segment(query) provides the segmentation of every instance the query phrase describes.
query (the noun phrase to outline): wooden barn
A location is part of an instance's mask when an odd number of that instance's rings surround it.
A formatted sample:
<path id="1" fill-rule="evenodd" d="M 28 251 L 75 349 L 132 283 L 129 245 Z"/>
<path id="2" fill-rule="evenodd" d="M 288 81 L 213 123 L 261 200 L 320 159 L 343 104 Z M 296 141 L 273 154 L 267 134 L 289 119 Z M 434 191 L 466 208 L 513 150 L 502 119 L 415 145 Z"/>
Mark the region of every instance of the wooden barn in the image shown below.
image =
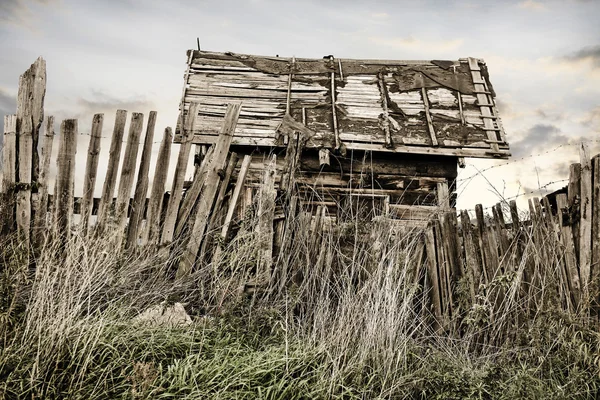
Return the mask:
<path id="1" fill-rule="evenodd" d="M 197 159 L 201 159 L 209 145 L 217 141 L 228 103 L 241 103 L 241 112 L 230 149 L 238 154 L 252 154 L 244 197 L 250 203 L 270 154 L 276 154 L 276 186 L 281 194 L 290 191 L 292 186 L 311 209 L 327 209 L 330 216 L 341 219 L 358 215 L 367 218 L 382 214 L 405 220 L 422 221 L 437 210 L 454 206 L 457 169 L 466 157 L 489 158 L 508 158 L 510 154 L 494 100 L 495 94 L 482 59 L 468 58 L 452 61 L 423 61 L 339 59 L 329 55 L 319 59 L 271 57 L 189 50 L 181 106 L 182 111 L 176 131 L 175 142 L 190 141 L 196 145 Z M 199 103 L 198 115 L 188 123 L 190 103 Z"/>

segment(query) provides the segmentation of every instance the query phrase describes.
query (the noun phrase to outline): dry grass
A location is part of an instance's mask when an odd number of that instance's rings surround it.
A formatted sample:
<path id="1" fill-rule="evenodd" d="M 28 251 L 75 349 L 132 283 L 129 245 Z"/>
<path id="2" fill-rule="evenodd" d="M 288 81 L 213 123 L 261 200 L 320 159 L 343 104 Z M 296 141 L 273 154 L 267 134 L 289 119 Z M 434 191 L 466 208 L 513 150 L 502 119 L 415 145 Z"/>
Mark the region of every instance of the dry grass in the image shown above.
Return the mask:
<path id="1" fill-rule="evenodd" d="M 562 312 L 560 285 L 560 248 L 554 245 L 548 232 L 548 246 L 535 246 L 528 231 L 521 239 L 521 258 L 509 254 L 501 260 L 502 272 L 473 299 L 458 285 L 459 312 L 439 330 L 433 330 L 420 230 L 398 232 L 384 218 L 367 224 L 355 220 L 317 234 L 311 230 L 309 218 L 302 214 L 292 221 L 295 235 L 286 237 L 274 265 L 273 278 L 254 289 L 247 284 L 256 281 L 257 239 L 250 228 L 254 222 L 250 216 L 218 261 L 201 263 L 189 278 L 173 280 L 172 264 L 176 256 L 166 260 L 154 248 L 143 248 L 137 253 L 121 254 L 112 247 L 110 236 L 90 241 L 75 234 L 63 250 L 51 242 L 37 255 L 35 272 L 29 272 L 24 250 L 8 239 L 2 247 L 2 344 L 0 356 L 0 393 L 6 398 L 287 398 L 593 398 L 600 384 L 599 368 L 600 340 L 597 326 L 576 312 Z M 190 327 L 161 327 L 133 323 L 132 318 L 148 307 L 163 302 L 183 302 L 196 321 Z M 533 283 L 524 284 L 523 271 L 533 271 Z"/>

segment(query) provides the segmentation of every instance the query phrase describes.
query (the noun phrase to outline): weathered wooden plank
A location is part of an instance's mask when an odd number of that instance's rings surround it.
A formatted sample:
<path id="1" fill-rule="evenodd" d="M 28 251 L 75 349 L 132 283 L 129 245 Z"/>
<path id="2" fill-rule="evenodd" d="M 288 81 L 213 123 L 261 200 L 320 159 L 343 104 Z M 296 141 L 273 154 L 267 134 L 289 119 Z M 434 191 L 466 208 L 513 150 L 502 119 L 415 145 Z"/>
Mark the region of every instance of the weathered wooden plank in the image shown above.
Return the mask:
<path id="1" fill-rule="evenodd" d="M 17 160 L 17 139 L 16 135 L 17 125 L 17 115 L 4 115 L 4 122 L 3 150 L 2 183 L 2 193 L 4 193 L 4 211 L 2 214 L 2 224 L 0 227 L 4 233 L 12 233 L 15 219 L 15 186 L 17 178 L 16 174 Z"/>
<path id="2" fill-rule="evenodd" d="M 173 136 L 172 129 L 168 126 L 164 132 L 163 138 L 158 153 L 148 208 L 146 229 L 144 235 L 144 241 L 154 244 L 158 244 L 160 239 L 160 213 L 162 208 L 166 181 L 170 159 L 172 138 Z"/>
<path id="3" fill-rule="evenodd" d="M 276 156 L 272 155 L 270 162 L 267 164 L 264 172 L 262 185 L 259 191 L 258 202 L 258 223 L 255 230 L 257 235 L 258 246 L 257 277 L 257 281 L 265 283 L 270 280 L 273 254 L 273 223 L 275 207 L 275 199 L 277 194 L 274 184 Z M 314 232 L 317 238 L 320 232 Z"/>
<path id="4" fill-rule="evenodd" d="M 134 195 L 131 214 L 129 219 L 129 223 L 127 228 L 126 247 L 129 248 L 136 244 L 138 240 L 139 232 L 143 217 L 144 206 L 149 184 L 149 177 L 148 177 L 151 159 L 152 148 L 157 115 L 157 111 L 151 111 L 149 115 L 142 153 L 139 167 L 137 180 Z"/>
<path id="5" fill-rule="evenodd" d="M 596 155 L 592 160 L 592 175 L 593 179 L 592 188 L 592 235 L 591 233 L 592 246 L 591 283 L 590 285 L 593 290 L 592 295 L 593 303 L 597 314 L 600 301 L 600 155 Z"/>
<path id="6" fill-rule="evenodd" d="M 433 124 L 427 95 L 427 91 L 424 86 L 421 91 L 422 95 L 422 99 L 424 106 L 429 134 L 431 139 L 431 145 L 436 147 L 439 145 L 437 139 Z"/>
<path id="7" fill-rule="evenodd" d="M 201 193 L 202 189 L 205 184 L 209 165 L 214 152 L 215 146 L 209 148 L 207 155 L 202 162 L 200 167 L 195 175 L 190 188 L 186 192 L 178 212 L 177 221 L 174 233 L 175 237 L 179 237 L 188 223 L 188 219 L 192 214 L 192 210 L 196 204 Z"/>
<path id="8" fill-rule="evenodd" d="M 109 155 L 108 165 L 100 201 L 97 222 L 97 232 L 100 233 L 104 231 L 107 222 L 111 211 L 112 201 L 116 183 L 121 150 L 127 115 L 127 111 L 123 110 L 117 110 L 116 114 Z"/>
<path id="9" fill-rule="evenodd" d="M 438 273 L 436 251 L 438 248 L 436 244 L 433 225 L 429 225 L 425 231 L 425 246 L 427 257 L 427 272 L 428 280 L 431 286 L 429 290 L 434 318 L 434 330 L 438 330 L 443 321 L 442 310 L 440 281 Z"/>
<path id="10" fill-rule="evenodd" d="M 203 191 L 203 195 L 199 202 L 195 220 L 192 226 L 189 241 L 179 266 L 177 273 L 178 276 L 183 276 L 190 273 L 195 262 L 205 231 L 218 187 L 218 173 L 224 168 L 224 164 L 229 150 L 239 115 L 241 104 L 232 104 L 228 107 L 228 111 L 224 121 L 221 138 L 215 148 L 213 156 L 207 170 L 206 183 Z"/>
<path id="11" fill-rule="evenodd" d="M 73 119 L 68 119 L 61 122 L 60 135 L 60 142 L 57 163 L 58 167 L 55 192 L 56 200 L 55 214 L 54 219 L 55 223 L 54 228 L 55 236 L 64 243 L 71 236 L 71 224 L 73 212 L 73 207 L 75 167 L 75 158 L 77 147 L 77 139 L 78 131 L 77 120 Z"/>
<path id="12" fill-rule="evenodd" d="M 229 231 L 237 205 L 241 195 L 249 168 L 252 158 L 250 155 L 245 155 L 242 161 L 235 185 L 234 190 L 229 202 L 229 206 L 227 212 L 221 231 L 221 235 L 222 241 L 226 240 L 229 233 Z"/>
<path id="13" fill-rule="evenodd" d="M 592 215 L 593 211 L 592 194 L 592 169 L 588 145 L 582 143 L 580 149 L 581 178 L 580 185 L 580 199 L 581 197 L 580 210 L 579 239 L 579 259 L 581 283 L 584 291 L 584 295 L 588 295 L 589 287 L 592 257 L 591 248 L 592 250 Z"/>
<path id="14" fill-rule="evenodd" d="M 178 214 L 180 204 L 182 196 L 183 185 L 191 148 L 193 136 L 191 133 L 191 129 L 197 116 L 199 103 L 192 103 L 187 116 L 185 119 L 183 138 L 180 146 L 178 158 L 173 180 L 172 188 L 169 201 L 167 208 L 161 239 L 161 243 L 165 244 L 172 241 Z"/>
<path id="15" fill-rule="evenodd" d="M 444 209 L 449 209 L 450 207 L 450 196 L 447 182 L 440 182 L 442 183 L 437 183 L 437 189 L 436 194 L 437 198 L 438 206 Z"/>
<path id="16" fill-rule="evenodd" d="M 143 114 L 133 112 L 131 118 L 128 136 L 124 155 L 124 159 L 121 168 L 121 172 L 117 194 L 117 199 L 115 207 L 115 225 L 117 230 L 114 237 L 117 245 L 119 247 L 123 238 L 125 226 L 127 222 L 127 216 L 129 204 L 134 178 L 140 136 L 143 128 Z"/>
<path id="17" fill-rule="evenodd" d="M 469 289 L 472 301 L 475 302 L 475 297 L 478 293 L 478 290 L 481 278 L 481 269 L 476 252 L 476 247 L 474 241 L 471 222 L 467 211 L 463 210 L 461 213 L 461 223 L 464 251 L 466 273 L 468 277 Z"/>
<path id="18" fill-rule="evenodd" d="M 93 118 L 91 133 L 88 149 L 88 153 L 84 178 L 83 196 L 81 206 L 81 226 L 82 232 L 85 236 L 87 232 L 91 211 L 94 194 L 101 144 L 102 131 L 104 115 L 102 114 L 95 114 Z"/>
<path id="19" fill-rule="evenodd" d="M 581 163 L 575 163 L 570 165 L 570 170 L 567 195 L 568 197 L 568 203 L 571 211 L 573 240 L 576 250 L 576 257 L 579 265 L 580 248 L 579 241 L 580 231 L 580 219 L 578 215 L 580 211 L 581 199 Z"/>
<path id="20" fill-rule="evenodd" d="M 18 170 L 18 184 L 16 188 L 16 212 L 17 232 L 21 240 L 27 248 L 29 244 L 31 220 L 31 196 L 33 148 L 33 105 L 30 96 L 32 92 L 34 65 L 20 77 L 19 86 L 19 92 L 17 106 Z"/>
<path id="21" fill-rule="evenodd" d="M 566 277 L 568 294 L 575 310 L 577 310 L 580 300 L 581 291 L 579 273 L 575 253 L 576 250 L 574 246 L 571 226 L 568 222 L 564 220 L 564 216 L 568 214 L 568 203 L 567 196 L 561 193 L 556 196 L 558 222 L 560 229 L 560 238 L 563 248 L 563 273 Z"/>
<path id="22" fill-rule="evenodd" d="M 41 148 L 41 159 L 38 180 L 38 204 L 36 208 L 37 212 L 34 216 L 33 227 L 32 233 L 36 246 L 40 247 L 47 232 L 47 224 L 46 224 L 48 205 L 48 179 L 54 136 L 54 117 L 49 115 L 46 119 L 45 130 L 45 134 L 42 139 Z"/>

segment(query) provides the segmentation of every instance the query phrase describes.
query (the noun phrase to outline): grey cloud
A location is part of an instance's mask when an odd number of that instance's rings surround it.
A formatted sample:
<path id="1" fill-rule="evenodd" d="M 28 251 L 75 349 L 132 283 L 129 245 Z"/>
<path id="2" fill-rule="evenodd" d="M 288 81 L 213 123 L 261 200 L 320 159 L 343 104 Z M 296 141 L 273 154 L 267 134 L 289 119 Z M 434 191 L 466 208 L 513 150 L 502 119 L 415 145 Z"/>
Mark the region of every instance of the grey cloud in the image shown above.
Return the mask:
<path id="1" fill-rule="evenodd" d="M 57 0 L 2 0 L 0 3 L 0 22 L 11 23 L 17 25 L 30 27 L 30 21 L 33 14 L 31 11 L 32 5 L 42 5 L 46 6 L 57 2 Z"/>
<path id="2" fill-rule="evenodd" d="M 536 115 L 544 119 L 549 121 L 556 122 L 560 121 L 564 119 L 564 113 L 560 112 L 554 112 L 541 109 L 536 109 L 535 111 Z"/>
<path id="3" fill-rule="evenodd" d="M 511 143 L 511 151 L 515 157 L 520 157 L 531 154 L 538 153 L 543 150 L 561 144 L 565 144 L 569 142 L 569 138 L 557 127 L 551 124 L 537 124 L 529 128 L 524 138 L 517 142 Z"/>
<path id="4" fill-rule="evenodd" d="M 595 45 L 593 46 L 588 46 L 581 49 L 575 52 L 565 56 L 564 59 L 570 61 L 577 61 L 589 59 L 591 60 L 596 68 L 600 68 L 600 45 Z"/>

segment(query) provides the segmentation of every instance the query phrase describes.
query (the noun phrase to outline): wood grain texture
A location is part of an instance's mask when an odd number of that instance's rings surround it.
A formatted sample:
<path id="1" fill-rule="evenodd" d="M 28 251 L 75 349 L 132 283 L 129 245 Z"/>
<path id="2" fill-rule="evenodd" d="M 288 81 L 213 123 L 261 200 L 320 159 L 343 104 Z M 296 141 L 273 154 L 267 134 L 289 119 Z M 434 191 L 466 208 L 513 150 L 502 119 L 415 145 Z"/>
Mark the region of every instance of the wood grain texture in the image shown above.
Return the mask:
<path id="1" fill-rule="evenodd" d="M 132 113 L 123 162 L 122 164 L 115 208 L 115 224 L 116 232 L 114 238 L 117 246 L 120 246 L 124 235 L 124 231 L 127 220 L 128 208 L 130 204 L 130 200 L 136 167 L 140 136 L 143 129 L 143 122 L 144 116 L 140 113 Z"/>
<path id="2" fill-rule="evenodd" d="M 2 193 L 5 194 L 6 203 L 2 217 L 2 231 L 7 232 L 12 231 L 15 218 L 14 212 L 15 200 L 15 184 L 17 180 L 16 172 L 17 162 L 17 139 L 16 135 L 17 125 L 17 115 L 5 115 L 4 120 L 3 153 L 2 178 Z"/>
<path id="3" fill-rule="evenodd" d="M 47 233 L 48 191 L 48 179 L 50 171 L 49 169 L 55 133 L 54 128 L 54 116 L 47 116 L 45 126 L 45 133 L 42 138 L 40 164 L 38 179 L 38 203 L 32 226 L 33 228 L 32 233 L 37 247 L 41 246 Z"/>
<path id="4" fill-rule="evenodd" d="M 181 118 L 185 119 L 184 139 L 181 143 L 174 175 L 170 197 L 167 207 L 161 239 L 161 243 L 164 244 L 171 242 L 173 239 L 180 204 L 182 196 L 183 185 L 187 168 L 192 142 L 192 138 L 191 129 L 197 116 L 200 103 L 192 103 L 189 108 L 187 116 L 181 114 Z"/>
<path id="5" fill-rule="evenodd" d="M 109 153 L 108 164 L 100 202 L 96 227 L 97 233 L 102 233 L 104 230 L 112 210 L 112 201 L 116 183 L 123 139 L 127 117 L 127 111 L 123 110 L 117 110 L 115 120 Z"/>
<path id="6" fill-rule="evenodd" d="M 78 125 L 77 120 L 71 119 L 62 121 L 60 131 L 60 141 L 57 164 L 58 168 L 55 194 L 56 198 L 55 215 L 54 219 L 55 223 L 54 230 L 56 237 L 64 243 L 68 240 L 71 234 L 71 230 L 73 210 L 75 167 L 75 158 L 77 147 Z"/>
<path id="7" fill-rule="evenodd" d="M 165 188 L 171 152 L 171 146 L 173 135 L 171 127 L 167 127 L 164 132 L 162 141 L 158 153 L 154 176 L 147 214 L 147 222 L 144 237 L 144 241 L 153 244 L 158 244 L 160 239 L 160 215 L 163 203 Z"/>
<path id="8" fill-rule="evenodd" d="M 590 276 L 592 259 L 592 245 L 591 241 L 592 237 L 592 217 L 593 213 L 592 204 L 592 169 L 588 146 L 585 144 L 581 144 L 580 149 L 580 162 L 581 166 L 580 185 L 580 210 L 579 233 L 579 260 L 581 284 L 585 294 L 586 296 L 589 289 Z"/>
<path id="9" fill-rule="evenodd" d="M 81 228 L 84 236 L 87 232 L 90 217 L 96 181 L 98 165 L 100 155 L 102 131 L 104 116 L 103 114 L 95 114 L 92 121 L 92 126 L 88 150 L 84 180 L 83 195 L 81 205 Z"/>
<path id="10" fill-rule="evenodd" d="M 230 104 L 228 108 L 222 129 L 220 139 L 217 143 L 210 161 L 207 167 L 207 174 L 201 198 L 199 200 L 195 219 L 190 234 L 190 238 L 178 269 L 177 276 L 181 277 L 190 273 L 197 257 L 205 232 L 213 205 L 219 182 L 218 174 L 225 166 L 226 159 L 240 113 L 241 104 Z"/>
<path id="11" fill-rule="evenodd" d="M 126 247 L 129 248 L 137 244 L 139 238 L 139 234 L 144 214 L 144 209 L 149 183 L 149 173 L 153 141 L 157 115 L 157 111 L 151 111 L 149 115 L 141 158 L 137 175 L 137 179 L 129 222 L 127 226 L 126 243 Z"/>

